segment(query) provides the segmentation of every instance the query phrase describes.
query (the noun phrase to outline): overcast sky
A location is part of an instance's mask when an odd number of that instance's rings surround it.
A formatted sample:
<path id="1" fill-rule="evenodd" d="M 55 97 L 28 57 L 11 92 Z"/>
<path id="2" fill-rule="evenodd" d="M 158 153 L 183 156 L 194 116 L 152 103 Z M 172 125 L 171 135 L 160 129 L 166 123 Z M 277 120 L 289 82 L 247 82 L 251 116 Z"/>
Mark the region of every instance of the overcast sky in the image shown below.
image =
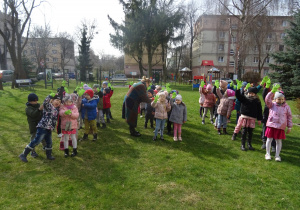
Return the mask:
<path id="1" fill-rule="evenodd" d="M 110 25 L 109 21 L 107 17 L 108 14 L 116 21 L 120 23 L 124 19 L 124 15 L 122 6 L 119 2 L 119 0 L 48 0 L 48 2 L 43 4 L 39 7 L 33 10 L 32 19 L 32 24 L 42 26 L 45 22 L 49 23 L 53 32 L 53 35 L 57 33 L 66 31 L 72 35 L 75 35 L 76 28 L 80 25 L 81 21 L 85 19 L 89 21 L 96 20 L 98 25 L 98 34 L 96 34 L 91 44 L 92 49 L 93 49 L 97 55 L 101 52 L 118 56 L 122 54 L 121 52 L 110 45 L 109 38 L 109 33 L 113 33 L 113 29 Z"/>

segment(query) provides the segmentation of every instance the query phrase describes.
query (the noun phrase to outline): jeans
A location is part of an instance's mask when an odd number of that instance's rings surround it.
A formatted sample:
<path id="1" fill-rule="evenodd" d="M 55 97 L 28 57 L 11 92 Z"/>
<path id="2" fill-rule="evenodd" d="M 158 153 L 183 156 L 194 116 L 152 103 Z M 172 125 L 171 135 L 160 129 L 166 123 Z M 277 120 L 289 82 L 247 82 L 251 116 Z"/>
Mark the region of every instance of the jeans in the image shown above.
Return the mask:
<path id="1" fill-rule="evenodd" d="M 47 150 L 52 148 L 52 131 L 50 129 L 40 128 L 38 126 L 37 131 L 35 138 L 28 144 L 28 147 L 33 148 L 39 144 L 43 139 L 45 139 L 46 145 Z"/>
<path id="2" fill-rule="evenodd" d="M 166 119 L 156 119 L 156 124 L 155 133 L 155 137 L 157 136 L 158 132 L 159 128 L 160 129 L 160 133 L 161 137 L 163 136 L 165 121 L 166 123 Z"/>
<path id="3" fill-rule="evenodd" d="M 227 117 L 224 115 L 220 115 L 219 113 L 217 120 L 218 120 L 217 127 L 218 129 L 221 128 L 222 124 L 223 126 L 223 128 L 227 128 Z"/>

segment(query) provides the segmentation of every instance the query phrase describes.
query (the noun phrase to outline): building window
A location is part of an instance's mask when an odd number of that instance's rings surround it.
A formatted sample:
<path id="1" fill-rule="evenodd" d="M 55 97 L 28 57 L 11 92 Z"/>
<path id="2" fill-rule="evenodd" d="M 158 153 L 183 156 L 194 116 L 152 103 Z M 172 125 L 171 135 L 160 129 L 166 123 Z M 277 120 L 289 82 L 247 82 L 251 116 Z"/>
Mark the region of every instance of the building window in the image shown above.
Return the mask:
<path id="1" fill-rule="evenodd" d="M 234 55 L 234 50 L 232 49 L 230 49 L 230 55 Z"/>
<path id="2" fill-rule="evenodd" d="M 36 44 L 35 42 L 31 42 L 31 46 L 33 47 L 37 45 Z"/>
<path id="3" fill-rule="evenodd" d="M 218 62 L 224 62 L 224 57 L 223 56 L 219 56 L 218 58 Z"/>
<path id="4" fill-rule="evenodd" d="M 224 31 L 220 31 L 219 36 L 221 38 L 225 38 L 225 32 Z"/>
<path id="5" fill-rule="evenodd" d="M 23 55 L 26 55 L 27 54 L 27 50 L 24 50 L 23 53 Z"/>
<path id="6" fill-rule="evenodd" d="M 235 64 L 235 62 L 234 61 L 230 61 L 229 64 L 229 66 L 234 66 Z"/>
<path id="7" fill-rule="evenodd" d="M 253 69 L 254 74 L 255 73 L 258 73 L 260 71 L 257 69 Z"/>
<path id="8" fill-rule="evenodd" d="M 46 58 L 46 61 L 49 62 L 49 58 Z"/>
<path id="9" fill-rule="evenodd" d="M 272 37 L 272 33 L 268 33 L 267 36 L 268 39 L 271 39 Z"/>
<path id="10" fill-rule="evenodd" d="M 258 57 L 254 57 L 253 61 L 254 63 L 258 63 L 259 59 Z"/>
<path id="11" fill-rule="evenodd" d="M 219 49 L 218 47 L 219 51 L 224 51 L 224 44 L 219 44 Z"/>
<path id="12" fill-rule="evenodd" d="M 269 69 L 264 69 L 264 76 L 268 75 L 269 71 Z"/>
<path id="13" fill-rule="evenodd" d="M 222 19 L 220 22 L 220 25 L 223 26 L 226 24 L 226 20 Z"/>
<path id="14" fill-rule="evenodd" d="M 31 55 L 34 55 L 34 50 L 32 50 L 30 51 Z"/>
<path id="15" fill-rule="evenodd" d="M 279 51 L 283 51 L 284 49 L 284 45 L 279 45 Z"/>
<path id="16" fill-rule="evenodd" d="M 282 38 L 280 39 L 285 39 L 283 38 L 287 35 L 285 33 L 281 33 L 280 37 Z"/>
<path id="17" fill-rule="evenodd" d="M 232 24 L 231 27 L 233 29 L 237 29 L 237 24 Z"/>
<path id="18" fill-rule="evenodd" d="M 270 51 L 271 49 L 271 45 L 266 45 L 266 51 Z"/>
<path id="19" fill-rule="evenodd" d="M 265 61 L 266 63 L 270 63 L 270 57 L 267 57 Z"/>
<path id="20" fill-rule="evenodd" d="M 54 42 L 52 42 L 52 46 L 54 46 L 55 48 L 56 44 L 55 42 Z"/>
<path id="21" fill-rule="evenodd" d="M 234 36 L 232 36 L 232 42 L 235 43 L 236 41 L 236 37 Z"/>
<path id="22" fill-rule="evenodd" d="M 57 54 L 57 50 L 52 50 L 52 54 Z"/>
<path id="23" fill-rule="evenodd" d="M 53 58 L 53 62 L 58 62 L 58 58 Z"/>
<path id="24" fill-rule="evenodd" d="M 282 20 L 282 25 L 283 27 L 287 27 L 288 25 L 288 21 L 284 20 L 283 22 Z"/>
<path id="25" fill-rule="evenodd" d="M 254 51 L 258 51 L 258 46 L 256 44 L 253 49 Z"/>

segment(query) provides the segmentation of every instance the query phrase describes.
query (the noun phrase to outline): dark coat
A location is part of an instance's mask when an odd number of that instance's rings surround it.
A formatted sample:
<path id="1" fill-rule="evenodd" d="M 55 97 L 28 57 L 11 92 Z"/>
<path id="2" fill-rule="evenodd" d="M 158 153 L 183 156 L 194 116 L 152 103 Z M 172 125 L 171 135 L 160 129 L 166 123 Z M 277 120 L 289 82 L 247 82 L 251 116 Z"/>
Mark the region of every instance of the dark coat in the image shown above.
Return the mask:
<path id="1" fill-rule="evenodd" d="M 262 116 L 262 108 L 260 100 L 258 98 L 254 97 L 249 98 L 244 95 L 244 92 L 241 93 L 241 91 L 236 91 L 235 94 L 236 98 L 241 102 L 241 114 L 247 116 L 254 118 L 255 118 L 259 121 L 261 121 L 263 117 Z"/>
<path id="2" fill-rule="evenodd" d="M 135 84 L 129 89 L 129 90 L 125 97 L 123 105 L 123 110 L 122 117 L 126 119 L 126 122 L 132 127 L 137 127 L 138 109 L 140 102 L 151 103 L 151 99 L 148 97 L 147 92 L 146 86 L 144 83 L 140 82 Z"/>
<path id="3" fill-rule="evenodd" d="M 29 127 L 30 134 L 32 134 L 36 132 L 37 131 L 37 127 L 36 127 L 41 119 L 43 114 L 43 111 L 41 110 L 39 110 L 40 104 L 31 104 L 27 102 L 26 105 L 27 106 L 25 110 Z"/>

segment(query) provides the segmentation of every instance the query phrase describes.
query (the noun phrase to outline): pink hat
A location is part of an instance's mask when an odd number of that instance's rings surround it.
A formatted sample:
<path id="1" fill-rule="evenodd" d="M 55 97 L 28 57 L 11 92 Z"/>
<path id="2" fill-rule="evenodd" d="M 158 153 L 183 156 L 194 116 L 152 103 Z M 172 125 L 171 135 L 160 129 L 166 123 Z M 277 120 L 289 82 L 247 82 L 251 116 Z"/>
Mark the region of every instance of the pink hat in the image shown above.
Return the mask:
<path id="1" fill-rule="evenodd" d="M 227 96 L 230 97 L 235 96 L 235 91 L 231 90 L 232 89 L 227 89 Z"/>

